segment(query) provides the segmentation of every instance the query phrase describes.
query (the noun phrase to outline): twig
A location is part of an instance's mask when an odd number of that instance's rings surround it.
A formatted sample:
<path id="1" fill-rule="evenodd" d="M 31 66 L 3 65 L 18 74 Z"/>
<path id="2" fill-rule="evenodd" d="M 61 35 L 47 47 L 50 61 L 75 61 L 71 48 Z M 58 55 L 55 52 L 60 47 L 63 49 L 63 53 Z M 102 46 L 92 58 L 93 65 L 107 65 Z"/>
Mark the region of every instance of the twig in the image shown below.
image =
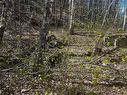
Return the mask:
<path id="1" fill-rule="evenodd" d="M 110 86 L 108 87 L 113 86 L 127 86 L 127 83 L 126 83 L 119 81 L 107 82 L 103 81 L 105 82 L 101 82 L 97 83 L 97 85 Z M 71 82 L 74 84 L 74 83 L 77 84 L 83 83 L 85 85 L 89 85 L 94 86 L 94 84 L 90 81 L 84 81 L 82 82 L 78 81 L 80 82 L 76 81 Z"/>
<path id="2" fill-rule="evenodd" d="M 28 65 L 23 64 L 21 65 L 15 67 L 15 68 L 11 68 L 0 70 L 0 72 L 6 72 L 12 70 L 16 68 L 17 69 L 23 68 L 21 67 L 25 65 L 26 66 Z"/>

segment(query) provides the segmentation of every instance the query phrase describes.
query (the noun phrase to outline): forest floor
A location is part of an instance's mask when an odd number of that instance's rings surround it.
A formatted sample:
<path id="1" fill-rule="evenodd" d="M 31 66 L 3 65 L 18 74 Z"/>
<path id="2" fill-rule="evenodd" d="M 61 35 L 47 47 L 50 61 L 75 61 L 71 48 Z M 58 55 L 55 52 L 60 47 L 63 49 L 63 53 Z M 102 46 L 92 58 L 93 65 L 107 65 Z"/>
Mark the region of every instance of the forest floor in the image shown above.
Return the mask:
<path id="1" fill-rule="evenodd" d="M 54 34 L 58 39 L 62 40 L 67 39 L 69 44 L 69 45 L 64 47 L 63 49 L 58 49 L 59 51 L 64 52 L 66 56 L 66 61 L 65 59 L 63 63 L 56 67 L 51 69 L 52 73 L 51 74 L 51 79 L 42 81 L 42 79 L 37 77 L 32 77 L 32 79 L 30 74 L 22 73 L 22 72 L 29 68 L 25 66 L 20 68 L 20 66 L 13 68 L 15 69 L 9 69 L 11 70 L 5 69 L 0 71 L 0 94 L 5 95 L 127 95 L 127 84 L 121 83 L 121 81 L 124 82 L 123 76 L 127 75 L 126 74 L 127 66 L 126 61 L 123 65 L 123 63 L 112 65 L 110 66 L 113 68 L 120 70 L 120 74 L 115 70 L 107 67 L 109 66 L 107 64 L 106 66 L 101 63 L 93 64 L 94 63 L 89 64 L 87 61 L 91 60 L 91 58 L 90 57 L 86 57 L 85 54 L 87 51 L 91 51 L 93 48 L 95 43 L 96 37 L 91 37 L 88 35 L 84 36 L 76 35 L 71 35 L 63 30 L 58 30 L 60 31 L 50 31 L 49 35 L 50 35 Z M 127 50 L 125 49 L 120 49 L 116 51 L 114 51 L 112 55 L 118 54 L 122 52 L 127 52 Z M 1 48 L 1 54 L 2 56 L 5 51 L 6 53 L 6 48 Z M 100 57 L 101 55 L 97 56 L 92 56 L 92 61 L 93 60 Z M 99 62 L 103 59 L 105 58 L 103 56 Z M 20 73 L 20 69 L 25 70 L 21 72 Z M 118 83 L 111 83 L 115 81 Z"/>
<path id="2" fill-rule="evenodd" d="M 89 92 L 94 92 L 98 94 L 96 95 L 126 95 L 127 93 L 127 85 L 123 85 L 122 83 L 117 85 L 113 84 L 109 85 L 106 86 L 106 82 L 108 84 L 109 82 L 109 84 L 111 83 L 107 80 L 118 81 L 122 81 L 122 80 L 117 72 L 113 70 L 108 68 L 108 69 L 104 67 L 103 69 L 103 65 L 101 62 L 102 66 L 102 67 L 99 65 L 100 63 L 97 65 L 92 65 L 86 62 L 88 60 L 86 56 L 85 55 L 86 52 L 89 51 L 93 50 L 95 44 L 96 38 L 96 36 L 90 36 L 89 32 L 87 35 L 87 32 L 85 36 L 75 35 L 69 35 L 68 38 L 69 42 L 69 46 L 66 47 L 67 49 L 64 48 L 69 56 L 68 55 L 67 62 L 64 68 L 62 68 L 62 67 L 58 69 L 57 67 L 56 71 L 60 73 L 59 74 L 55 72 L 54 71 L 55 75 L 57 75 L 61 77 L 63 76 L 63 80 L 64 78 L 67 82 L 69 86 L 69 82 L 70 83 L 78 84 L 82 86 L 83 83 L 84 85 L 83 87 L 87 86 L 85 85 L 91 85 L 93 80 L 93 75 L 94 77 L 93 71 L 95 71 L 97 66 L 100 66 L 101 70 L 99 72 L 100 77 L 98 78 L 98 82 L 100 82 L 100 85 L 95 86 L 93 85 L 89 88 L 89 86 L 88 87 L 88 89 L 85 90 Z M 122 70 L 126 72 L 127 68 L 127 64 L 125 63 L 118 63 L 113 66 L 115 69 Z M 63 35 L 67 35 L 68 34 L 67 32 L 60 32 L 56 31 L 58 32 L 53 32 L 56 37 L 61 38 L 62 38 Z M 113 55 L 119 54 L 124 51 L 124 53 L 127 52 L 127 50 L 125 47 L 123 50 L 123 48 L 113 52 L 112 56 Z M 98 56 L 94 56 L 92 60 L 93 60 L 99 57 L 104 54 L 102 54 Z M 124 76 L 124 74 L 126 75 L 123 71 L 122 73 Z M 67 33 L 67 34 L 63 34 L 61 33 Z M 91 94 L 89 95 L 93 95 L 95 94 Z M 101 61 L 103 58 L 102 56 Z M 106 56 L 105 54 L 104 58 Z M 114 47 L 109 47 L 112 48 Z M 107 78 L 106 76 L 107 74 Z M 114 89 L 115 87 L 115 91 Z"/>

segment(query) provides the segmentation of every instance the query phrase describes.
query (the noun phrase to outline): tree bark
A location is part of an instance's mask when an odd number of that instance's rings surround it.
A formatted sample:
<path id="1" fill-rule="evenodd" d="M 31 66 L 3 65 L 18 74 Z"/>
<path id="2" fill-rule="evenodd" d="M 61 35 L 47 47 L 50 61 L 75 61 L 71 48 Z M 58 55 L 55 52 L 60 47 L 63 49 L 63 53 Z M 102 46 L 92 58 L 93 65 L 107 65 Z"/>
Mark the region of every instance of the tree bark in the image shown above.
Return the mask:
<path id="1" fill-rule="evenodd" d="M 71 35 L 74 31 L 73 22 L 73 17 L 74 5 L 74 0 L 69 0 L 69 12 L 70 10 L 69 15 L 70 13 L 69 18 L 70 18 L 69 21 L 69 29 Z"/>
<path id="2" fill-rule="evenodd" d="M 6 25 L 5 21 L 6 17 L 5 7 L 8 7 L 6 6 L 6 2 L 2 1 L 4 2 L 1 1 L 0 3 L 1 7 L 0 5 L 1 9 L 1 13 L 0 20 L 0 45 L 2 42 L 3 36 L 5 31 Z M 7 9 L 8 8 L 6 8 L 6 9 Z"/>
<path id="3" fill-rule="evenodd" d="M 5 29 L 5 26 L 0 26 L 0 43 L 1 45 L 2 41 Z"/>
<path id="4" fill-rule="evenodd" d="M 51 16 L 51 10 L 50 7 L 51 7 L 50 4 L 52 3 L 47 0 L 45 0 L 45 4 L 44 11 L 43 20 L 42 21 L 43 23 L 40 30 L 40 46 L 42 49 L 46 49 L 47 47 L 46 37 L 48 33 L 49 29 L 49 25 Z"/>
<path id="5" fill-rule="evenodd" d="M 123 30 L 125 30 L 126 22 L 127 14 L 126 10 L 127 12 L 127 9 L 125 9 L 124 16 L 123 26 Z"/>
<path id="6" fill-rule="evenodd" d="M 115 0 L 111 0 L 113 1 L 109 4 L 108 9 L 107 9 L 105 14 L 103 20 L 101 28 L 103 27 L 106 20 L 106 18 L 111 7 Z"/>

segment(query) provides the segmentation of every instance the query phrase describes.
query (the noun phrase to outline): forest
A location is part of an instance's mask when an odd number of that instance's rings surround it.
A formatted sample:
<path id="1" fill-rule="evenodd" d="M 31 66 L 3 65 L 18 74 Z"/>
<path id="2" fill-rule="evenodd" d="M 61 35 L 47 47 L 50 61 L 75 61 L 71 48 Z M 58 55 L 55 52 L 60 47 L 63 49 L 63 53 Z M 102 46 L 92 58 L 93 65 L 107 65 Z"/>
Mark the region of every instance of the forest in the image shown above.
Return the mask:
<path id="1" fill-rule="evenodd" d="M 0 0 L 0 95 L 127 95 L 127 0 Z"/>

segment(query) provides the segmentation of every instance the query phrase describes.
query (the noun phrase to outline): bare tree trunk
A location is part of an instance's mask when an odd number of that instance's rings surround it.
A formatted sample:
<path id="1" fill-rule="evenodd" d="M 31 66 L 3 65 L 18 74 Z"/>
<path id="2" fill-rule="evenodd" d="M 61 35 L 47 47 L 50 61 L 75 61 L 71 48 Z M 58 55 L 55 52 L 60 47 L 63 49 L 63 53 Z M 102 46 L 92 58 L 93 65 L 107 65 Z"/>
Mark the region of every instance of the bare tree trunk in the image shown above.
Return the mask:
<path id="1" fill-rule="evenodd" d="M 3 37 L 5 30 L 6 26 L 5 19 L 7 19 L 3 16 L 7 15 L 4 13 L 7 13 L 3 11 L 5 11 L 5 7 L 7 7 L 6 4 L 7 3 L 3 1 L 3 3 L 1 0 L 0 4 L 1 10 L 0 23 L 0 45 L 2 42 Z"/>
<path id="2" fill-rule="evenodd" d="M 104 38 L 106 33 L 102 33 L 98 40 L 95 44 L 93 52 L 95 54 L 101 53 L 103 47 L 105 43 L 104 40 L 105 42 L 105 38 Z M 107 9 L 105 14 L 103 20 L 101 28 L 103 28 L 104 24 L 106 20 L 106 18 L 109 12 L 110 8 L 114 2 L 116 0 L 111 0 L 113 1 L 109 4 L 108 9 Z"/>
<path id="3" fill-rule="evenodd" d="M 0 43 L 1 45 L 2 41 L 5 29 L 5 26 L 0 26 Z"/>
<path id="4" fill-rule="evenodd" d="M 70 10 L 69 15 L 70 13 L 69 18 L 69 28 L 70 34 L 73 34 L 74 30 L 73 27 L 74 29 L 73 24 L 73 18 L 74 6 L 74 0 L 69 0 L 69 12 Z"/>
<path id="5" fill-rule="evenodd" d="M 126 13 L 127 9 L 125 9 L 124 16 L 123 26 L 123 30 L 125 30 L 126 21 L 127 15 L 127 11 Z"/>
<path id="6" fill-rule="evenodd" d="M 91 18 L 91 22 L 93 22 L 94 14 L 94 6 L 95 0 L 92 0 L 92 11 Z"/>
<path id="7" fill-rule="evenodd" d="M 63 20 L 62 22 L 64 8 L 65 6 L 65 1 L 64 0 L 60 0 L 60 12 L 58 22 L 58 27 L 61 26 L 59 27 L 63 26 Z"/>
<path id="8" fill-rule="evenodd" d="M 47 45 L 46 44 L 46 37 L 48 33 L 48 23 L 44 22 L 44 23 L 40 30 L 40 48 L 45 49 L 46 49 Z"/>
<path id="9" fill-rule="evenodd" d="M 114 48 L 117 48 L 117 42 L 118 38 L 117 37 L 114 41 Z"/>
<path id="10" fill-rule="evenodd" d="M 119 8 L 118 8 L 115 16 L 114 25 L 115 23 L 117 20 L 117 19 L 119 12 Z"/>
<path id="11" fill-rule="evenodd" d="M 40 46 L 42 49 L 46 49 L 47 47 L 47 45 L 45 44 L 47 44 L 46 40 L 46 36 L 47 36 L 49 30 L 49 26 L 51 15 L 51 11 L 50 6 L 51 8 L 50 3 L 52 3 L 47 0 L 45 0 L 45 5 L 44 12 L 43 21 L 42 19 L 43 23 L 40 30 Z"/>
<path id="12" fill-rule="evenodd" d="M 104 17 L 101 28 L 103 27 L 106 20 L 106 18 L 110 9 L 110 8 L 114 2 L 116 0 L 112 0 L 112 1 L 108 7 L 108 9 L 107 9 L 105 14 Z"/>
<path id="13" fill-rule="evenodd" d="M 50 17 L 51 15 L 50 10 L 51 12 L 50 8 L 50 6 L 51 8 L 50 3 L 52 3 L 47 0 L 45 0 L 45 2 L 43 3 L 45 3 L 44 7 L 44 11 L 42 21 L 42 25 L 40 29 L 39 40 L 39 44 L 40 46 L 38 56 L 37 63 L 39 64 L 43 64 L 43 62 L 44 58 L 43 53 L 47 48 L 47 43 L 46 38 L 48 34 L 49 28 Z"/>

